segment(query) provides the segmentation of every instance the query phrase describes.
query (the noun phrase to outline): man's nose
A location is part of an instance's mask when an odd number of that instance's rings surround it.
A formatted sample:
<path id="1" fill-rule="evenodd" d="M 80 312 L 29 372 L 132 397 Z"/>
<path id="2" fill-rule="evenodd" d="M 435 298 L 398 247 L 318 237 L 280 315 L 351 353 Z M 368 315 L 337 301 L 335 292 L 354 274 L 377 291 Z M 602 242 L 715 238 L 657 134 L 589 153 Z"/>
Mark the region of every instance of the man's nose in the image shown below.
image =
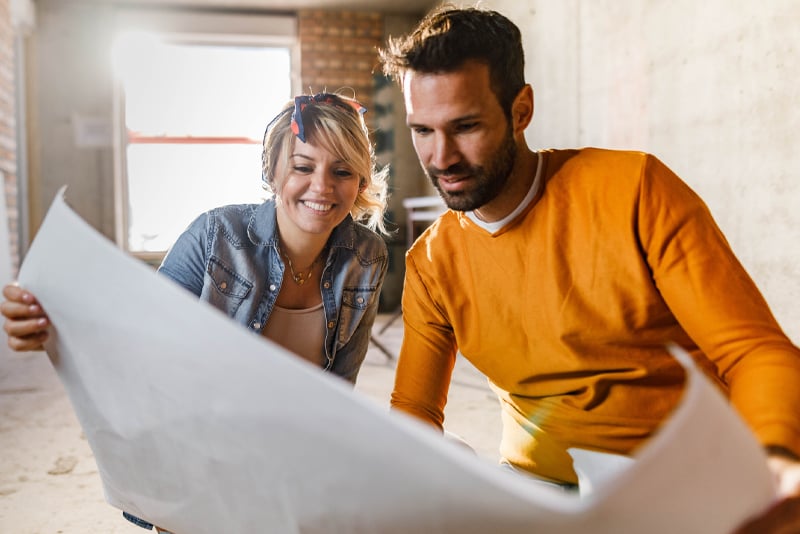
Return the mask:
<path id="1" fill-rule="evenodd" d="M 433 145 L 433 150 L 431 156 L 430 165 L 440 170 L 444 170 L 459 162 L 461 158 L 457 145 L 451 136 L 444 134 L 438 134 L 434 136 Z"/>

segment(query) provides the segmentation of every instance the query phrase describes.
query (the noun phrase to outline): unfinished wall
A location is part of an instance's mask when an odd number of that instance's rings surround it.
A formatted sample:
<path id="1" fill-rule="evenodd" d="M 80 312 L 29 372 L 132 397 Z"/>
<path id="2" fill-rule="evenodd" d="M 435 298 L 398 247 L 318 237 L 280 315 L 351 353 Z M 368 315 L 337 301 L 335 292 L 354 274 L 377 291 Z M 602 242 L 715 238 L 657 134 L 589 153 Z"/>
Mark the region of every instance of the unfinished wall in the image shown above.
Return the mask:
<path id="1" fill-rule="evenodd" d="M 383 18 L 379 13 L 346 11 L 302 10 L 298 13 L 298 37 L 300 45 L 301 65 L 301 93 L 343 90 L 347 94 L 354 96 L 368 108 L 372 106 L 373 92 L 373 81 L 372 72 L 377 61 L 376 48 L 381 45 L 383 34 Z"/>
<path id="2" fill-rule="evenodd" d="M 301 79 L 299 92 L 307 94 L 328 91 L 353 96 L 368 109 L 364 117 L 376 147 L 376 157 L 379 164 L 394 167 L 394 148 L 389 141 L 392 135 L 393 110 L 385 105 L 385 96 L 381 90 L 383 83 L 379 73 L 377 51 L 384 41 L 384 18 L 381 14 L 372 12 L 313 10 L 300 10 L 298 14 L 298 31 Z M 391 309 L 399 303 L 402 285 L 403 270 L 398 268 L 397 254 L 393 254 L 391 263 L 381 296 L 382 309 Z M 397 211 L 389 207 L 388 220 L 396 221 Z M 390 188 L 394 188 L 397 176 L 393 171 L 390 177 Z M 394 240 L 390 237 L 387 241 L 391 245 Z"/>
<path id="3" fill-rule="evenodd" d="M 87 0 L 37 0 L 37 26 L 28 50 L 30 66 L 30 177 L 29 183 L 31 231 L 33 236 L 60 186 L 67 185 L 67 200 L 82 217 L 111 240 L 115 234 L 113 171 L 114 159 L 110 142 L 105 146 L 84 146 L 76 142 L 76 120 L 98 118 L 111 122 L 114 109 L 112 68 L 109 54 L 120 6 Z M 421 175 L 404 122 L 404 110 L 397 89 L 388 87 L 378 67 L 376 50 L 384 41 L 384 15 L 371 12 L 306 10 L 297 14 L 300 65 L 298 76 L 302 92 L 352 88 L 356 97 L 368 107 L 367 122 L 374 134 L 380 163 L 391 165 L 393 195 L 390 201 L 389 217 L 403 227 L 402 197 L 418 195 Z M 402 255 L 406 238 L 401 235 L 396 239 L 403 247 L 395 251 L 382 303 L 391 308 L 398 302 L 402 283 Z M 417 18 L 391 15 L 388 27 L 408 30 Z M 129 11 L 135 8 L 135 2 L 123 6 Z"/>
<path id="4" fill-rule="evenodd" d="M 14 268 L 18 262 L 18 244 L 16 240 L 19 214 L 17 209 L 16 146 L 16 137 L 14 79 L 15 66 L 14 61 L 14 32 L 12 25 L 11 13 L 9 0 L 0 0 L 0 177 L 3 181 L 0 185 L 0 202 L 5 202 L 6 208 L 0 212 L 8 214 L 9 255 L 9 264 Z M 7 250 L 5 243 L 0 243 L 0 254 L 5 255 Z"/>
<path id="5" fill-rule="evenodd" d="M 536 112 L 527 136 L 532 147 L 594 146 L 638 149 L 653 152 L 685 179 L 707 202 L 730 243 L 766 297 L 782 326 L 797 344 L 800 340 L 800 199 L 800 153 L 797 149 L 800 126 L 800 88 L 795 82 L 800 76 L 800 44 L 796 36 L 800 21 L 800 4 L 795 0 L 776 0 L 764 3 L 739 0 L 620 2 L 616 0 L 533 0 L 524 3 L 511 0 L 489 0 L 483 3 L 508 15 L 521 27 L 526 51 L 526 74 L 536 93 Z"/>
<path id="6" fill-rule="evenodd" d="M 110 140 L 103 146 L 82 146 L 76 140 L 75 121 L 81 118 L 105 119 L 110 123 L 113 111 L 113 82 L 110 56 L 114 12 L 110 7 L 80 2 L 38 1 L 37 6 L 37 27 L 29 49 L 30 72 L 28 97 L 30 111 L 29 130 L 31 234 L 34 234 L 58 190 L 66 184 L 68 202 L 90 224 L 112 240 L 114 235 L 112 150 Z"/>

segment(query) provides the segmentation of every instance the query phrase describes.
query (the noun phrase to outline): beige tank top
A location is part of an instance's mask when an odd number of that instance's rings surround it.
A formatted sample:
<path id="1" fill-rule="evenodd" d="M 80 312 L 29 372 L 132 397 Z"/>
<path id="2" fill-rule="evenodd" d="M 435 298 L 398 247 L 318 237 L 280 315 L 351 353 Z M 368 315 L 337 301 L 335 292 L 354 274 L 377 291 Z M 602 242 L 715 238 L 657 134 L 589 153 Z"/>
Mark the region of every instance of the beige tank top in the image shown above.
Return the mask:
<path id="1" fill-rule="evenodd" d="M 275 305 L 262 334 L 266 337 L 306 360 L 322 367 L 327 361 L 324 349 L 325 321 L 323 304 L 321 303 L 311 308 L 301 309 L 288 309 Z"/>

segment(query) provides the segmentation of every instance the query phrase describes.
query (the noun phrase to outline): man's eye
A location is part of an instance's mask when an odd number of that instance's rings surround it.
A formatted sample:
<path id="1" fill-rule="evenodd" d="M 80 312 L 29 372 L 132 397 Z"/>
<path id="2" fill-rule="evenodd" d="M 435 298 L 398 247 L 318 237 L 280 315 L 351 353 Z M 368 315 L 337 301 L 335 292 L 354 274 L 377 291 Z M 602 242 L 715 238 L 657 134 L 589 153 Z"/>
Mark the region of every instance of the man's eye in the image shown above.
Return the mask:
<path id="1" fill-rule="evenodd" d="M 415 127 L 414 129 L 413 127 L 413 132 L 417 135 L 425 135 L 430 133 L 432 131 L 428 128 L 420 127 Z"/>
<path id="2" fill-rule="evenodd" d="M 456 126 L 456 131 L 460 132 L 464 132 L 469 131 L 475 128 L 478 124 L 479 123 L 474 122 L 470 122 L 468 123 L 461 123 Z"/>

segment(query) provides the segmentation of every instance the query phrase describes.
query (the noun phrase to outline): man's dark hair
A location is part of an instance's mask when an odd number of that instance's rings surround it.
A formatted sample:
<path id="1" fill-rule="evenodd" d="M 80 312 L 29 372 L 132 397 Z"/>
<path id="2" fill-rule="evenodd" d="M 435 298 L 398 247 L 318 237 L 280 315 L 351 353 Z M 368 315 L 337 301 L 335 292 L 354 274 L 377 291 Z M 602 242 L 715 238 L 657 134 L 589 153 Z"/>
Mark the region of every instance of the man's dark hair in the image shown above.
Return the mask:
<path id="1" fill-rule="evenodd" d="M 524 77 L 524 55 L 519 28 L 506 17 L 495 11 L 472 8 L 460 9 L 448 3 L 437 8 L 424 17 L 413 31 L 405 36 L 389 39 L 385 48 L 379 51 L 384 73 L 402 86 L 402 78 L 407 70 L 423 73 L 445 73 L 457 70 L 467 61 L 472 60 L 486 64 L 489 69 L 490 86 L 504 111 L 509 118 L 514 99 L 525 84 Z"/>

